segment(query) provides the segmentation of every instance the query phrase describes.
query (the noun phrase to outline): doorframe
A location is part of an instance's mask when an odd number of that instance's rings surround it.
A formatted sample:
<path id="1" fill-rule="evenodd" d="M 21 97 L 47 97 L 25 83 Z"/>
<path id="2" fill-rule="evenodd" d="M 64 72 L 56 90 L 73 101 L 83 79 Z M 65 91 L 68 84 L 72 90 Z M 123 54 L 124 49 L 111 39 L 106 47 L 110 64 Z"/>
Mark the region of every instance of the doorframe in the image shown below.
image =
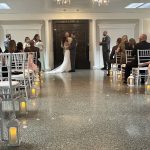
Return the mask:
<path id="1" fill-rule="evenodd" d="M 83 23 L 87 21 L 89 23 L 88 26 L 88 33 L 89 31 L 88 36 L 88 41 L 90 45 L 90 29 L 91 31 L 90 26 L 90 20 L 88 19 L 61 19 L 57 20 L 52 20 L 52 31 L 53 45 L 52 44 L 53 50 L 53 68 L 55 66 L 54 63 L 55 63 L 54 56 L 54 26 L 53 26 L 56 21 L 56 25 L 58 21 L 59 22 L 61 23 L 61 22 L 65 24 L 65 23 L 68 24 L 68 23 L 72 24 L 76 22 L 78 23 L 78 22 L 82 24 Z M 90 66 L 89 64 L 89 69 L 91 69 L 91 63 L 90 56 L 91 58 L 90 54 L 91 56 L 90 51 L 90 46 L 89 49 L 89 62 Z"/>

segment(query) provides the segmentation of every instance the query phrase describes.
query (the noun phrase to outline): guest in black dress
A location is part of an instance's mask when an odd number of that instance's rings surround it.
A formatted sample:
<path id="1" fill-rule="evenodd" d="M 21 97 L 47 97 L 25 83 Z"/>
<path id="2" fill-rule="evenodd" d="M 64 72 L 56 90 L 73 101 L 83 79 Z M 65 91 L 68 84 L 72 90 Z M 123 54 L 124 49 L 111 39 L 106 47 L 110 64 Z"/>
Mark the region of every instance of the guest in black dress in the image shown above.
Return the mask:
<path id="1" fill-rule="evenodd" d="M 4 52 L 6 53 L 15 53 L 16 49 L 16 44 L 15 40 L 10 40 L 9 42 L 7 51 Z M 8 77 L 8 73 L 5 73 L 6 70 L 7 72 L 7 67 L 3 67 L 2 70 L 4 72 L 3 75 L 2 73 L 3 77 Z M 14 65 L 12 62 L 12 69 Z M 15 74 L 17 73 L 12 73 Z"/>
<path id="2" fill-rule="evenodd" d="M 119 44 L 120 44 L 122 39 L 120 38 L 118 38 L 116 42 L 116 44 L 112 49 L 110 56 L 110 58 L 108 62 L 108 72 L 107 76 L 111 76 L 110 75 L 111 64 L 116 63 L 116 52 L 118 48 Z"/>
<path id="3" fill-rule="evenodd" d="M 17 48 L 15 52 L 18 53 L 24 52 L 23 51 L 23 46 L 22 42 L 18 42 L 17 44 Z"/>

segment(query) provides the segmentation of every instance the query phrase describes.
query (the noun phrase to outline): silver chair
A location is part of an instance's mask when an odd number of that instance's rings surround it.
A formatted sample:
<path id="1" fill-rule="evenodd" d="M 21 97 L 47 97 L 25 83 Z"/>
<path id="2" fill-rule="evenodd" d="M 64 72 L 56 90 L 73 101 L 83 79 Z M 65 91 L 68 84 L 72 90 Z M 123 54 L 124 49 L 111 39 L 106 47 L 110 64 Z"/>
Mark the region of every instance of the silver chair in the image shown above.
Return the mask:
<path id="1" fill-rule="evenodd" d="M 14 102 L 19 100 L 21 96 L 20 89 L 20 83 L 17 81 L 13 81 L 12 78 L 12 54 L 0 54 L 0 97 L 1 97 L 3 102 L 6 101 L 10 101 L 11 103 L 11 107 L 12 105 L 13 112 L 12 116 L 15 117 L 16 117 L 15 112 L 15 104 Z"/>
<path id="2" fill-rule="evenodd" d="M 26 56 L 25 61 L 26 59 L 26 64 L 27 64 L 25 68 L 25 72 L 27 72 L 29 76 L 29 80 L 30 86 L 31 88 L 35 77 L 35 72 L 31 69 L 30 69 L 28 65 L 29 59 L 29 55 L 32 55 L 33 56 L 33 60 L 34 64 L 38 65 L 37 64 L 37 53 L 35 52 L 26 52 L 25 54 Z"/>
<path id="3" fill-rule="evenodd" d="M 121 67 L 122 74 L 122 78 L 124 78 L 125 70 L 126 65 L 127 63 L 131 62 L 134 58 L 132 55 L 132 51 L 134 50 L 125 50 L 126 59 L 126 63 L 125 65 L 124 63 Z"/>
<path id="4" fill-rule="evenodd" d="M 25 53 L 13 53 L 12 56 L 12 65 L 14 73 L 14 74 L 10 77 L 14 80 L 19 82 L 20 83 L 20 87 L 22 90 L 22 92 L 24 88 L 24 90 L 26 99 L 28 100 L 29 99 L 29 95 L 28 90 L 30 86 L 29 78 L 29 74 L 25 69 L 27 66 L 26 57 Z"/>
<path id="5" fill-rule="evenodd" d="M 138 67 L 136 68 L 132 68 L 132 73 L 135 79 L 136 86 L 137 85 L 139 85 L 140 81 L 141 78 L 145 78 L 145 80 L 148 76 L 148 67 L 141 67 L 142 64 L 146 62 L 150 61 L 150 49 L 148 50 L 139 50 L 137 51 L 138 63 Z M 141 73 L 141 71 L 144 71 L 144 73 Z"/>
<path id="6" fill-rule="evenodd" d="M 126 55 L 126 64 L 132 61 L 134 58 L 132 55 L 132 51 L 134 50 L 127 50 L 125 51 Z"/>

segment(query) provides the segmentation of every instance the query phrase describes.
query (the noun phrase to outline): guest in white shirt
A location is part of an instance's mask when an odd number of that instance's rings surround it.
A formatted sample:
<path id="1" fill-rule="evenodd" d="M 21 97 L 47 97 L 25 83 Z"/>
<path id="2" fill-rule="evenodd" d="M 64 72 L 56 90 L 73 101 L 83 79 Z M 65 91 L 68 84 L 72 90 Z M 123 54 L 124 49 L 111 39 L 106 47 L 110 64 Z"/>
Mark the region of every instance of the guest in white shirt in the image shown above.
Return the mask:
<path id="1" fill-rule="evenodd" d="M 6 38 L 4 42 L 5 51 L 3 52 L 8 53 L 9 45 L 10 40 L 11 42 L 11 34 L 6 34 Z"/>
<path id="2" fill-rule="evenodd" d="M 27 48 L 25 47 L 30 47 L 30 38 L 29 37 L 25 37 L 25 41 L 23 45 L 23 49 Z"/>
<path id="3" fill-rule="evenodd" d="M 44 59 L 45 61 L 44 56 L 44 45 L 40 38 L 39 34 L 35 34 L 34 38 L 33 39 L 35 46 L 36 48 L 37 46 L 40 50 L 40 57 L 41 65 L 43 72 L 45 69 L 45 64 Z"/>

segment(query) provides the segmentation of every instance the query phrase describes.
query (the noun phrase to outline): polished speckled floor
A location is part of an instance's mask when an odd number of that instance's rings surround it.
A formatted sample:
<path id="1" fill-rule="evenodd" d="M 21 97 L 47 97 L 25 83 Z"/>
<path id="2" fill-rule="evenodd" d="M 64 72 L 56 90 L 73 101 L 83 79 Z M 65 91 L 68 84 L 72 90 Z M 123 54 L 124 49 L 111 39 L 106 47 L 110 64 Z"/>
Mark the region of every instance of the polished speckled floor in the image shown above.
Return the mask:
<path id="1" fill-rule="evenodd" d="M 126 86 L 121 84 L 121 82 L 111 78 L 105 77 L 103 71 L 98 71 L 81 70 L 74 73 L 65 73 L 57 75 L 47 75 L 39 98 L 29 102 L 29 114 L 26 116 L 20 116 L 18 117 L 21 123 L 21 132 L 22 142 L 20 148 L 9 148 L 1 147 L 1 150 L 67 150 L 150 150 L 150 95 L 146 95 L 144 91 L 144 87 L 134 88 L 129 88 Z"/>

